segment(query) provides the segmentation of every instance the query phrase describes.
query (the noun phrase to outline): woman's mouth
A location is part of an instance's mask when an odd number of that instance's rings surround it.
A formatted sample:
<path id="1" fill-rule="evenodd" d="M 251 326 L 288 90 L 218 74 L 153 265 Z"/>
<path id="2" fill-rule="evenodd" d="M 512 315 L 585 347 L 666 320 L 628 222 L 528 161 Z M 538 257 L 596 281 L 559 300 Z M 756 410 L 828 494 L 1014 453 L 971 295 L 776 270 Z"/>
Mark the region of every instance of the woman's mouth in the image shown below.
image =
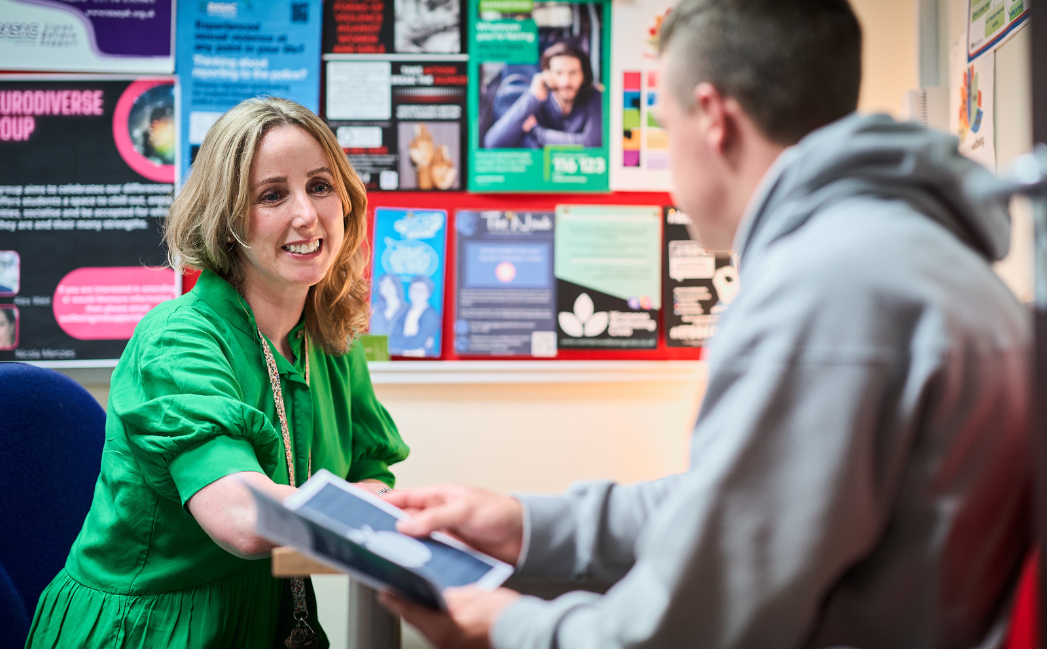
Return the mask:
<path id="1" fill-rule="evenodd" d="M 283 250 L 295 256 L 302 257 L 310 256 L 320 252 L 323 240 L 319 238 L 311 241 L 289 244 L 282 247 Z"/>

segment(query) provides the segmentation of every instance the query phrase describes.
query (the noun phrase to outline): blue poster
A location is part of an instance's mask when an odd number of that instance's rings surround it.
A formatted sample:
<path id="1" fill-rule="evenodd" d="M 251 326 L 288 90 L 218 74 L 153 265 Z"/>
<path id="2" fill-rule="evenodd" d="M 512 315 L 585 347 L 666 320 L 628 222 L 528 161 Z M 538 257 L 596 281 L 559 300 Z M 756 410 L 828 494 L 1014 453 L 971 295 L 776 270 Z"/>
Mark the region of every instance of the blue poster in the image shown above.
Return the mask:
<path id="1" fill-rule="evenodd" d="M 322 11 L 321 0 L 228 0 L 221 2 L 190 0 L 178 4 L 176 42 L 176 70 L 181 82 L 181 124 L 180 179 L 184 178 L 209 128 L 226 111 L 244 99 L 261 95 L 271 95 L 293 100 L 319 113 L 321 29 Z"/>
<path id="2" fill-rule="evenodd" d="M 551 212 L 459 211 L 456 215 L 457 253 L 457 283 L 455 329 L 455 350 L 459 355 L 555 357 L 557 352 L 556 315 L 556 283 L 553 271 L 555 215 Z"/>
<path id="3" fill-rule="evenodd" d="M 442 210 L 420 210 L 379 208 L 375 210 L 372 280 L 372 312 L 369 334 L 389 336 L 389 355 L 412 357 L 440 357 L 447 220 L 447 212 Z"/>

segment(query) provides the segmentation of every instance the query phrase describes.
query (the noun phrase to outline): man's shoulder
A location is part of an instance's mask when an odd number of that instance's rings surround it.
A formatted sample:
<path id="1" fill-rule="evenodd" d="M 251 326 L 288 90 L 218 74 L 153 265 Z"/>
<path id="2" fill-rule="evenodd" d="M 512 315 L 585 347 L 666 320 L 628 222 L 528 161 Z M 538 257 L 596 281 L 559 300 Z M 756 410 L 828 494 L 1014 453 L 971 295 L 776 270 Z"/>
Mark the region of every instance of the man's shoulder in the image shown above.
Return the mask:
<path id="1" fill-rule="evenodd" d="M 988 261 L 940 225 L 903 202 L 856 196 L 821 209 L 799 228 L 773 242 L 748 269 L 744 258 L 739 299 L 729 309 L 721 330 L 733 328 L 745 338 L 776 339 L 785 347 L 800 344 L 878 348 L 899 350 L 907 347 L 918 331 L 934 346 L 947 347 L 959 336 L 969 340 L 1004 341 L 1020 345 L 1027 337 L 1024 312 L 1018 301 L 994 271 Z"/>

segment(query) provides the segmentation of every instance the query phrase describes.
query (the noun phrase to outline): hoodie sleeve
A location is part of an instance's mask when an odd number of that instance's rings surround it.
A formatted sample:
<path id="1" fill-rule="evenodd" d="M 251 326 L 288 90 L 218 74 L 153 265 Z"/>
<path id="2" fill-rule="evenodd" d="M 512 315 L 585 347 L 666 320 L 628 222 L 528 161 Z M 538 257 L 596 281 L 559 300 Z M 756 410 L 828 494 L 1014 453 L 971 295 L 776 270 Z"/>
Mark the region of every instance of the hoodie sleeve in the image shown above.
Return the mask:
<path id="1" fill-rule="evenodd" d="M 652 649 L 661 647 L 752 648 L 801 645 L 833 583 L 876 545 L 900 481 L 913 427 L 897 421 L 884 426 L 890 403 L 904 398 L 918 404 L 923 388 L 903 395 L 899 358 L 871 341 L 853 345 L 825 334 L 826 323 L 855 322 L 866 313 L 838 293 L 795 281 L 794 272 L 774 273 L 764 287 L 749 285 L 734 305 L 712 348 L 709 387 L 694 435 L 690 470 L 666 482 L 660 494 L 654 485 L 626 488 L 594 485 L 576 489 L 548 503 L 540 499 L 524 500 L 533 519 L 524 569 L 536 566 L 564 569 L 609 564 L 620 568 L 634 558 L 631 570 L 604 596 L 575 592 L 549 602 L 526 596 L 502 613 L 491 634 L 496 649 Z M 910 374 L 932 375 L 934 362 L 910 370 Z M 882 329 L 884 314 L 865 325 L 871 331 Z M 555 518 L 542 512 L 555 508 Z M 628 551 L 634 538 L 635 557 Z"/>
<path id="2" fill-rule="evenodd" d="M 683 477 L 682 473 L 651 482 L 625 486 L 603 481 L 574 484 L 564 495 L 543 495 L 513 494 L 521 502 L 524 511 L 525 543 L 518 565 L 518 574 L 523 577 L 543 577 L 589 581 L 616 581 L 625 575 L 635 561 L 634 549 L 639 532 L 652 512 Z"/>

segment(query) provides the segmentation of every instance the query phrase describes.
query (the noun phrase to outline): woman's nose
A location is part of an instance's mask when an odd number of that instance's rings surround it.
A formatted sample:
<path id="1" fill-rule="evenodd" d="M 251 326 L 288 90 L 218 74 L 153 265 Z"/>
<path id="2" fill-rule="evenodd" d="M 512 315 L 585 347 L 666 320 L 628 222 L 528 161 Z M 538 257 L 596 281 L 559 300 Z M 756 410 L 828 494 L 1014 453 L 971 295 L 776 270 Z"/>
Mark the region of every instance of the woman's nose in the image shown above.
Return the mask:
<path id="1" fill-rule="evenodd" d="M 296 228 L 308 228 L 313 226 L 318 220 L 318 214 L 312 200 L 306 192 L 296 192 L 293 196 L 293 202 L 294 216 L 292 222 L 292 226 Z"/>

